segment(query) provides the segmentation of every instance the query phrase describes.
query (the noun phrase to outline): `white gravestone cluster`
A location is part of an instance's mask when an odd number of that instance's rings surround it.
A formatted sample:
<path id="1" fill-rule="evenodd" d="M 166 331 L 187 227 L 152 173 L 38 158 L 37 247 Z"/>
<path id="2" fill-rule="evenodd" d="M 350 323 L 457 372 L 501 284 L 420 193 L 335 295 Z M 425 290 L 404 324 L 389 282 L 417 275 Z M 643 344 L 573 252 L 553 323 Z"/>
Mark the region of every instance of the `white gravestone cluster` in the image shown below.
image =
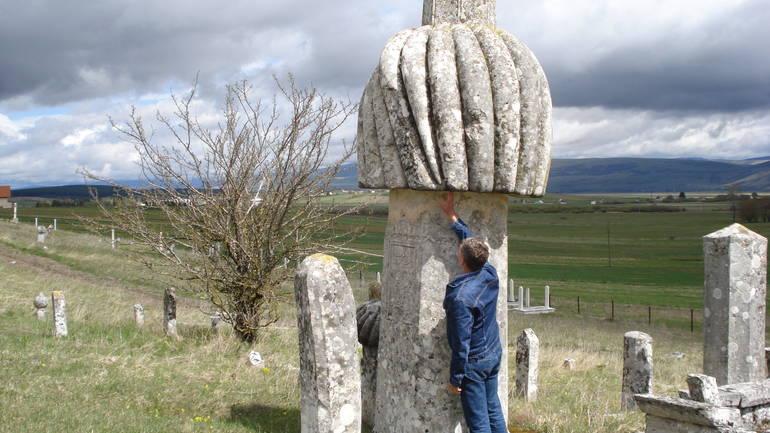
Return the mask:
<path id="1" fill-rule="evenodd" d="M 335 258 L 327 255 L 317 254 L 306 258 L 296 270 L 295 291 L 298 316 L 300 356 L 301 420 L 301 433 L 361 433 L 361 375 L 357 351 L 358 343 L 356 333 L 356 308 L 351 287 L 343 269 Z"/>

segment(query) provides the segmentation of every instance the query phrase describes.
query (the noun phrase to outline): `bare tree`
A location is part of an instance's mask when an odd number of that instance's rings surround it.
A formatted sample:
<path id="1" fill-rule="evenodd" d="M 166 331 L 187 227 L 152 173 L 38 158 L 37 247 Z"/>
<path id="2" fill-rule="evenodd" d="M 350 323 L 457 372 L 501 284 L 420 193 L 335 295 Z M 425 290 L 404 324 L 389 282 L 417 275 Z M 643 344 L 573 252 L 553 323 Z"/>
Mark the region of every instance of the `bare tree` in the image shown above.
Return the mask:
<path id="1" fill-rule="evenodd" d="M 342 165 L 352 155 L 353 147 L 342 144 L 342 155 L 331 162 L 329 152 L 334 135 L 355 111 L 356 105 L 325 96 L 313 88 L 301 89 L 291 77 L 287 82 L 277 82 L 280 92 L 267 104 L 250 96 L 250 86 L 245 82 L 228 86 L 220 123 L 214 128 L 206 128 L 192 112 L 195 90 L 181 98 L 172 96 L 176 110 L 171 118 L 157 113 L 157 120 L 172 139 L 160 145 L 134 108 L 126 124 L 112 122 L 114 127 L 135 145 L 145 187 L 139 189 L 124 187 L 90 172 L 85 176 L 120 188 L 120 198 L 111 203 L 97 200 L 109 224 L 128 235 L 137 244 L 153 251 L 155 256 L 139 255 L 148 266 L 188 282 L 190 288 L 201 291 L 222 313 L 223 317 L 244 341 L 254 341 L 259 329 L 277 321 L 275 302 L 279 286 L 291 276 L 285 264 L 295 262 L 309 253 L 334 250 L 350 239 L 350 234 L 329 229 L 337 218 L 358 209 L 332 209 L 321 200 Z M 168 221 L 165 229 L 150 219 L 154 208 Z"/>

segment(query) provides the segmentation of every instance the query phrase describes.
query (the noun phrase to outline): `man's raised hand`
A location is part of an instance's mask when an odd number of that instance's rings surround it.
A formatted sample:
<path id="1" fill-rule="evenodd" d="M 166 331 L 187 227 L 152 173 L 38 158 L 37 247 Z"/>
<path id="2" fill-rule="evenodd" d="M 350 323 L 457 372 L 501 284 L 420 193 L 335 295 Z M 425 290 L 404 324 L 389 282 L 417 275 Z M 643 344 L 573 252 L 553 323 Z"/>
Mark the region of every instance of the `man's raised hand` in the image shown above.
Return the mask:
<path id="1" fill-rule="evenodd" d="M 441 202 L 440 206 L 442 210 L 452 221 L 452 222 L 456 222 L 458 218 L 454 208 L 454 201 L 453 192 L 449 191 L 447 195 L 446 199 Z"/>

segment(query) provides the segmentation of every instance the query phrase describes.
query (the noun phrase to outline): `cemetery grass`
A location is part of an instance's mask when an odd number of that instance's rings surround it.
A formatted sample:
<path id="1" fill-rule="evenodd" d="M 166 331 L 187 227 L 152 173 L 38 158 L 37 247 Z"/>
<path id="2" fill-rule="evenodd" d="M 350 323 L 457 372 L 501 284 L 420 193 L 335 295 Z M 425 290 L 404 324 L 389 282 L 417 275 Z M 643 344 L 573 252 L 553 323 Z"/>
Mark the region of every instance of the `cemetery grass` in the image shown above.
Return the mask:
<path id="1" fill-rule="evenodd" d="M 281 322 L 266 331 L 253 347 L 240 343 L 225 329 L 218 337 L 209 333 L 207 307 L 194 297 L 182 296 L 178 314 L 182 341 L 169 341 L 161 333 L 162 290 L 166 282 L 126 259 L 124 249 L 114 250 L 94 236 L 59 231 L 49 238 L 47 251 L 35 244 L 29 225 L 14 225 L 0 221 L 0 375 L 4 385 L 0 390 L 0 432 L 94 431 L 99 432 L 299 432 L 298 343 L 291 295 L 284 299 Z M 511 398 L 509 407 L 512 432 L 609 433 L 640 431 L 644 423 L 640 413 L 619 413 L 619 401 L 622 365 L 623 332 L 634 329 L 649 332 L 655 339 L 655 392 L 672 395 L 685 385 L 686 373 L 699 371 L 702 357 L 700 335 L 666 327 L 653 327 L 574 316 L 567 312 L 547 317 L 511 316 L 509 342 L 524 328 L 533 327 L 541 340 L 540 398 L 536 403 L 526 404 Z M 53 340 L 50 306 L 46 323 L 35 320 L 31 301 L 40 290 L 49 294 L 55 288 L 66 292 L 70 337 Z M 146 313 L 146 326 L 139 331 L 132 323 L 132 304 L 143 303 Z M 260 351 L 266 359 L 265 369 L 247 366 L 246 355 L 250 349 Z M 578 367 L 572 372 L 561 369 L 564 358 L 575 358 Z M 674 359 L 674 351 L 687 353 L 685 359 Z M 508 366 L 512 378 L 515 365 Z M 513 347 L 508 347 L 513 361 Z"/>

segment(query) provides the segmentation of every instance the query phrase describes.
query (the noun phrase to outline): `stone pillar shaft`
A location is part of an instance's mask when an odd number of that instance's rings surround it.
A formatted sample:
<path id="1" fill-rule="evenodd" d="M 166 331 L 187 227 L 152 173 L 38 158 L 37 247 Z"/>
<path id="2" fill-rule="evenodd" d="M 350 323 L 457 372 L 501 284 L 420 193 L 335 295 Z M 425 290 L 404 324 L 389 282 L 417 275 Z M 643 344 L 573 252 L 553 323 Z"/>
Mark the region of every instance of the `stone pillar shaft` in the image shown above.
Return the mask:
<path id="1" fill-rule="evenodd" d="M 528 402 L 537 400 L 538 387 L 539 365 L 539 340 L 532 329 L 525 329 L 519 336 L 517 340 L 516 363 L 516 396 L 523 399 Z"/>
<path id="2" fill-rule="evenodd" d="M 164 306 L 163 319 L 164 331 L 167 336 L 174 338 L 179 338 L 177 327 L 177 301 L 176 290 L 174 287 L 166 289 L 164 296 Z"/>
<path id="3" fill-rule="evenodd" d="M 459 398 L 450 395 L 445 389 L 449 379 L 450 352 L 446 332 L 446 315 L 442 305 L 447 285 L 454 276 L 462 272 L 457 262 L 458 240 L 447 217 L 441 211 L 439 205 L 447 193 L 406 190 L 391 190 L 385 241 L 383 286 L 377 381 L 377 417 L 374 430 L 379 433 L 424 432 L 467 432 L 461 425 L 463 417 Z M 490 247 L 490 262 L 496 267 L 500 282 L 507 281 L 507 197 L 501 194 L 455 193 L 455 209 L 476 236 L 487 241 Z M 505 290 L 501 288 L 498 298 L 497 317 L 503 349 L 507 346 L 507 302 Z M 499 377 L 499 396 L 503 407 L 507 407 L 508 376 L 506 368 L 502 368 Z M 507 351 L 503 350 L 502 366 L 507 366 Z"/>
<path id="4" fill-rule="evenodd" d="M 344 271 L 335 258 L 327 255 L 317 254 L 305 259 L 298 268 L 295 279 L 295 291 L 299 332 L 301 407 L 301 433 L 359 433 L 361 429 L 361 394 L 360 367 L 356 352 L 358 345 L 356 334 L 356 308 L 351 287 Z"/>
<path id="5" fill-rule="evenodd" d="M 474 21 L 486 23 L 494 25 L 496 21 L 496 0 L 424 0 L 423 25 L 435 25 L 443 23 L 462 23 Z"/>
<path id="6" fill-rule="evenodd" d="M 636 394 L 651 394 L 653 390 L 653 365 L 652 338 L 648 335 L 644 333 L 635 331 L 626 333 L 624 337 L 623 372 L 621 400 L 621 409 L 626 410 L 634 410 L 637 406 L 633 396 Z"/>
<path id="7" fill-rule="evenodd" d="M 765 328 L 767 249 L 767 239 L 738 224 L 729 227 L 704 237 L 704 260 L 705 274 L 704 297 L 704 374 L 715 377 L 719 385 L 758 381 L 767 378 L 765 358 Z"/>
<path id="8" fill-rule="evenodd" d="M 66 304 L 64 294 L 62 291 L 54 291 L 52 294 L 52 302 L 54 325 L 54 337 L 65 337 L 68 335 L 68 331 L 65 306 L 66 308 Z"/>

